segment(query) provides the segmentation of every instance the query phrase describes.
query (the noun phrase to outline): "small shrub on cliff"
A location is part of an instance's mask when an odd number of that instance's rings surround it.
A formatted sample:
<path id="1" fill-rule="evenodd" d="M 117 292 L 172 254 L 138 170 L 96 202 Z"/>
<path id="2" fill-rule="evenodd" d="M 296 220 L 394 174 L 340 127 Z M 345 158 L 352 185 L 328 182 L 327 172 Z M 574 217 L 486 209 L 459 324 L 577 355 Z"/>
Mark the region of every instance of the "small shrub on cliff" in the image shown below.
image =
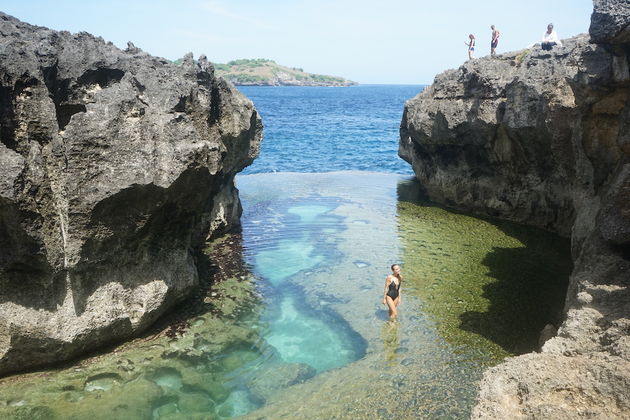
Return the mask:
<path id="1" fill-rule="evenodd" d="M 529 54 L 530 50 L 531 49 L 526 49 L 524 50 L 516 56 L 515 61 L 517 66 L 520 66 L 527 55 Z"/>

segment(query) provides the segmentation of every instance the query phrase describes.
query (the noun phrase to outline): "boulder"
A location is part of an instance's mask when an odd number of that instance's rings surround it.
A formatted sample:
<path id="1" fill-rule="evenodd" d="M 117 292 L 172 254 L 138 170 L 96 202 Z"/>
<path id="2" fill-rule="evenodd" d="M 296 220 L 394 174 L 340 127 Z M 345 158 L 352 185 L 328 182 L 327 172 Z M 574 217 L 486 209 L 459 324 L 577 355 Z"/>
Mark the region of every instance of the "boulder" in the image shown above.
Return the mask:
<path id="1" fill-rule="evenodd" d="M 213 68 L 203 56 L 194 64 L 191 55 L 181 66 L 148 54 L 131 44 L 125 51 L 87 33 L 72 34 L 29 25 L 0 12 L 0 374 L 65 360 L 110 342 L 123 340 L 142 331 L 176 302 L 185 298 L 198 283 L 195 251 L 205 240 L 239 226 L 240 204 L 233 176 L 252 162 L 258 154 L 262 124 L 252 103 L 225 81 L 215 77 Z"/>

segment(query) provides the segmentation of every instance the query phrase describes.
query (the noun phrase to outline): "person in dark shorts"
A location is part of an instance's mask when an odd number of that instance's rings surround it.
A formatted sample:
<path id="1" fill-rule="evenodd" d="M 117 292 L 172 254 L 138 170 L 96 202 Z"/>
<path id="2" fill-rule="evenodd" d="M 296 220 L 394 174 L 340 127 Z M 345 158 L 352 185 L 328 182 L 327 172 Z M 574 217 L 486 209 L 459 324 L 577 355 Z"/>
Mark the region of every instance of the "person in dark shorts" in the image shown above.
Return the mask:
<path id="1" fill-rule="evenodd" d="M 496 47 L 497 47 L 500 34 L 499 30 L 495 28 L 495 25 L 491 25 L 492 32 L 491 49 L 491 56 L 494 57 L 496 56 Z"/>
<path id="2" fill-rule="evenodd" d="M 468 55 L 469 59 L 474 59 L 475 42 L 475 38 L 473 34 L 470 34 L 469 37 L 469 42 L 464 44 L 468 46 Z"/>
<path id="3" fill-rule="evenodd" d="M 397 311 L 397 307 L 401 302 L 401 298 L 400 291 L 402 279 L 401 270 L 400 266 L 397 264 L 393 264 L 391 268 L 392 273 L 386 277 L 383 299 L 383 304 L 388 306 L 389 314 L 389 321 L 395 322 L 398 314 Z"/>

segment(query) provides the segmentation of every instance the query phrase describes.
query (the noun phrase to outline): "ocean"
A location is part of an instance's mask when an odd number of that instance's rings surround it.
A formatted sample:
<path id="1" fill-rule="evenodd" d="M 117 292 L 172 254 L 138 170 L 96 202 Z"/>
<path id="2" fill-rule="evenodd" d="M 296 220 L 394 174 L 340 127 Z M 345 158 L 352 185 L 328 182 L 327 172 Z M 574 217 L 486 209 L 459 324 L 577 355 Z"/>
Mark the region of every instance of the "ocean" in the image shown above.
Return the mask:
<path id="1" fill-rule="evenodd" d="M 243 86 L 238 89 L 252 100 L 263 119 L 264 137 L 260 155 L 252 165 L 244 170 L 243 174 L 278 172 L 318 173 L 351 170 L 383 172 L 405 175 L 413 175 L 412 168 L 397 155 L 400 124 L 405 101 L 417 95 L 425 87 L 421 85 L 361 85 L 350 87 L 261 87 Z"/>

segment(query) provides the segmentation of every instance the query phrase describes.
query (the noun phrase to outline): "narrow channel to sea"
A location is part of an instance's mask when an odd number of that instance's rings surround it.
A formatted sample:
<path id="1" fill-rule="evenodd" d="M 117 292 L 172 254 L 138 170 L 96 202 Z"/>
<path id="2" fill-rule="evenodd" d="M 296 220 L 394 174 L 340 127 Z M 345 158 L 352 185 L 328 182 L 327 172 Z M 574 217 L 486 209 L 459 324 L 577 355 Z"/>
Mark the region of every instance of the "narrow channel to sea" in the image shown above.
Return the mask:
<path id="1" fill-rule="evenodd" d="M 0 381 L 0 418 L 59 419 L 368 419 L 469 418 L 482 371 L 509 356 L 535 350 L 539 331 L 559 316 L 571 266 L 568 241 L 544 231 L 496 220 L 482 219 L 444 209 L 424 198 L 408 164 L 397 157 L 398 131 L 404 102 L 422 90 L 422 86 L 365 86 L 345 88 L 249 87 L 240 89 L 255 102 L 266 126 L 261 156 L 236 179 L 243 206 L 242 232 L 229 235 L 206 249 L 208 272 L 219 278 L 191 309 L 178 308 L 180 329 L 139 339 L 63 367 L 11 377 Z M 401 264 L 403 277 L 399 322 L 390 323 L 382 300 L 385 279 L 393 263 Z"/>

